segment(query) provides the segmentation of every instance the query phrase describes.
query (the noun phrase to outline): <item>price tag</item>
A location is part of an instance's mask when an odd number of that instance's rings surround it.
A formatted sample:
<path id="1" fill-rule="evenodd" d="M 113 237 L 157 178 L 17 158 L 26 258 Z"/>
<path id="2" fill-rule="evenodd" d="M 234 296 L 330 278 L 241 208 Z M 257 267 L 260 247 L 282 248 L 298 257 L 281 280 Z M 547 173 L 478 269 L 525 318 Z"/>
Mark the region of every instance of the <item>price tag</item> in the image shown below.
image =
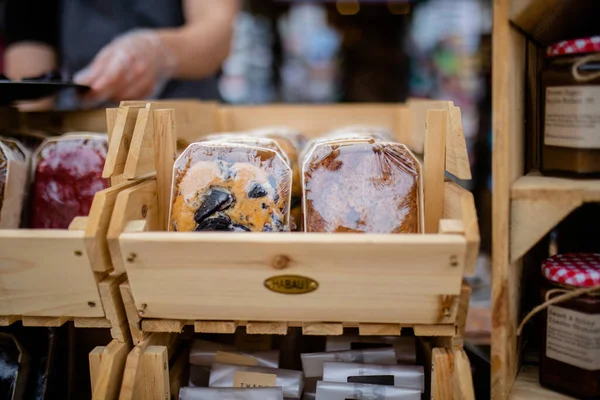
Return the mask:
<path id="1" fill-rule="evenodd" d="M 234 382 L 232 386 L 242 388 L 265 387 L 276 387 L 276 374 L 270 374 L 250 372 L 242 371 L 237 371 L 234 375 Z"/>

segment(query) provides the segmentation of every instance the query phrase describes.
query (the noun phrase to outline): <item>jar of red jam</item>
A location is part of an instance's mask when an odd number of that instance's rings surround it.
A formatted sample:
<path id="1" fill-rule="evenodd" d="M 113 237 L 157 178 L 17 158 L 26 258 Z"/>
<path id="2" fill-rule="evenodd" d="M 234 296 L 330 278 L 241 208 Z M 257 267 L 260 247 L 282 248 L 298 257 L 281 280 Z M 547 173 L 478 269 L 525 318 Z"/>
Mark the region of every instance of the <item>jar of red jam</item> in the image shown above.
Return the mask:
<path id="1" fill-rule="evenodd" d="M 548 47 L 546 63 L 541 73 L 541 136 L 540 171 L 546 175 L 568 175 L 582 177 L 600 176 L 600 36 L 564 41 Z"/>
<path id="2" fill-rule="evenodd" d="M 592 253 L 570 253 L 553 256 L 544 262 L 542 268 L 545 284 L 542 290 L 542 302 L 546 301 L 547 293 L 549 299 L 571 291 L 583 288 L 599 288 L 592 292 L 548 307 L 543 318 L 542 339 L 540 351 L 540 385 L 582 399 L 600 399 L 600 254 Z"/>

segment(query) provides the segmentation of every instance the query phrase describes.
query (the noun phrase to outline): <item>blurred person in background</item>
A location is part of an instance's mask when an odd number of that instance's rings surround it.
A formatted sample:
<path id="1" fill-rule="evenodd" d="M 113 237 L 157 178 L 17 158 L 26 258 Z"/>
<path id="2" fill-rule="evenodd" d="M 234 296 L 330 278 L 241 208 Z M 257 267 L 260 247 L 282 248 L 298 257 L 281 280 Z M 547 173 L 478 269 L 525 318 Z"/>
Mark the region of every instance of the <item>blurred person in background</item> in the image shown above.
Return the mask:
<path id="1" fill-rule="evenodd" d="M 54 71 L 92 89 L 81 98 L 74 96 L 60 96 L 56 100 L 58 108 L 71 108 L 85 106 L 100 106 L 104 103 L 151 98 L 187 98 L 218 99 L 218 93 L 215 75 L 229 53 L 233 30 L 233 22 L 239 7 L 240 0 L 7 0 L 5 13 L 6 21 L 6 46 L 4 56 L 4 73 L 8 78 L 17 79 L 40 76 Z M 52 108 L 53 100 L 47 100 L 29 104 L 29 109 Z"/>

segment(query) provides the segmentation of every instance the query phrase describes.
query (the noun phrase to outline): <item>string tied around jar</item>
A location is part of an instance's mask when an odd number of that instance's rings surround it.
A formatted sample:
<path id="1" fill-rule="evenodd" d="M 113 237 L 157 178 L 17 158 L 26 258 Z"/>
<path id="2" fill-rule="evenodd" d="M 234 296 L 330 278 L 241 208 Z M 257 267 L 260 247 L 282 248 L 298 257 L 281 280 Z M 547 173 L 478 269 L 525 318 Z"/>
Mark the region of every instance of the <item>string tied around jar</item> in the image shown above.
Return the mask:
<path id="1" fill-rule="evenodd" d="M 589 62 L 593 62 L 600 61 L 600 54 L 590 54 L 590 55 L 583 57 L 575 62 L 573 63 L 572 70 L 572 74 L 576 81 L 581 82 L 588 82 L 600 78 L 600 71 L 595 72 L 587 74 L 583 74 L 580 72 L 580 68 Z"/>
<path id="2" fill-rule="evenodd" d="M 523 329 L 527 322 L 537 314 L 552 305 L 585 295 L 594 294 L 600 295 L 600 285 L 594 285 L 596 286 L 574 289 L 551 289 L 546 292 L 545 301 L 531 310 L 521 322 L 517 330 L 517 336 L 521 335 Z M 558 293 L 563 293 L 554 297 L 551 296 Z"/>

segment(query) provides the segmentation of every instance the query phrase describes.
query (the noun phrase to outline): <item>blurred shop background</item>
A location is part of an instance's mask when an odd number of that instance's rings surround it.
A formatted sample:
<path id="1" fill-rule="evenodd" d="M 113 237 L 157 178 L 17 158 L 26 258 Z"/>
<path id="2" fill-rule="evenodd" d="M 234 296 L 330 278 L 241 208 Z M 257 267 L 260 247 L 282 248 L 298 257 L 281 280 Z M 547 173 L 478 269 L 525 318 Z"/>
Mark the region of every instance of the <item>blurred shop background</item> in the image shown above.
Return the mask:
<path id="1" fill-rule="evenodd" d="M 467 326 L 467 341 L 486 352 L 490 339 L 490 313 L 491 267 L 490 263 L 491 225 L 491 0 L 312 0 L 243 0 L 243 10 L 236 19 L 232 51 L 222 68 L 219 79 L 219 90 L 224 102 L 235 104 L 363 102 L 401 102 L 410 97 L 450 100 L 461 108 L 474 179 L 461 183 L 475 194 L 483 244 L 477 275 L 470 279 L 473 291 Z M 488 374 L 483 381 L 489 383 Z"/>

